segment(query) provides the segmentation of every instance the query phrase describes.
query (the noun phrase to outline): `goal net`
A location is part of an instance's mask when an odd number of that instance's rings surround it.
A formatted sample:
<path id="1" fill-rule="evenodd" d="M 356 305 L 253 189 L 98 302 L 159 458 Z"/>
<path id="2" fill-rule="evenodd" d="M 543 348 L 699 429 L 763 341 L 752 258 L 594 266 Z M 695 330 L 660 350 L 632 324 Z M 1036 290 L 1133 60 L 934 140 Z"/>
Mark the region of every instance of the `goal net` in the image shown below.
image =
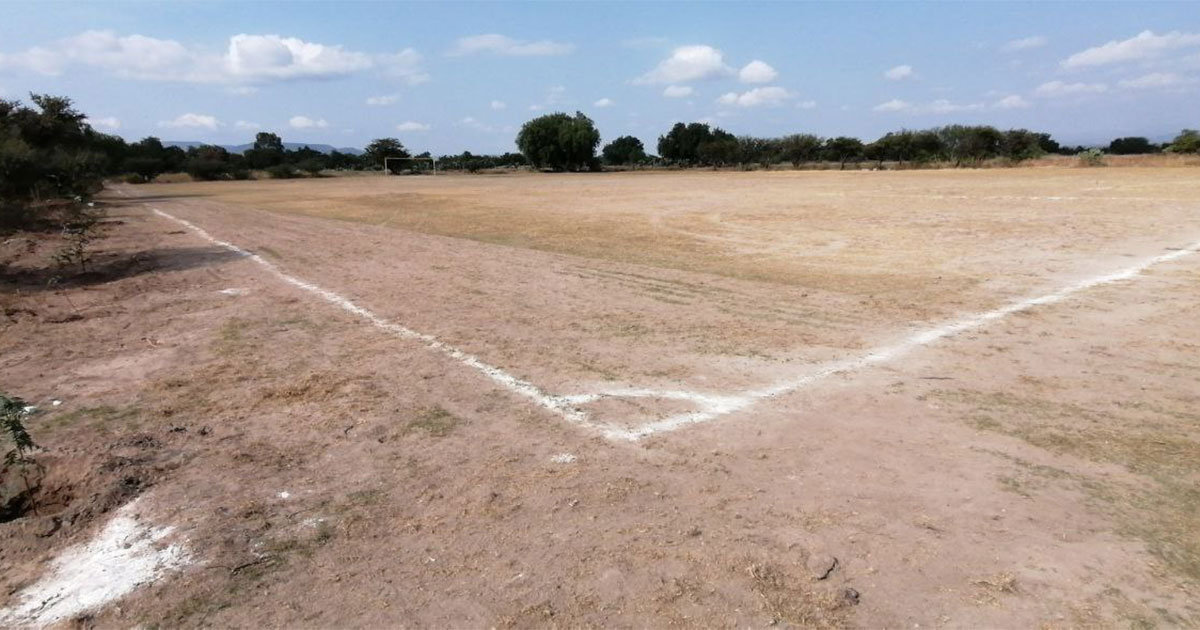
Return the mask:
<path id="1" fill-rule="evenodd" d="M 383 175 L 402 174 L 437 174 L 437 162 L 436 158 L 428 157 L 385 157 Z"/>

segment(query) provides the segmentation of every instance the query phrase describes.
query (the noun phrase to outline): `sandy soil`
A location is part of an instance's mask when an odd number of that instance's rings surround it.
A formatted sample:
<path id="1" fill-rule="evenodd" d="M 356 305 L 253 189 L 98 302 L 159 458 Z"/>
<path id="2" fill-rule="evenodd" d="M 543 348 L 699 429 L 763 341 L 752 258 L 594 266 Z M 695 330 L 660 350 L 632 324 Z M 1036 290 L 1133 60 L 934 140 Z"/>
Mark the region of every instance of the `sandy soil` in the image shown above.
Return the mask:
<path id="1" fill-rule="evenodd" d="M 198 562 L 89 617 L 96 625 L 481 626 L 832 626 L 1058 627 L 1199 624 L 1200 520 L 1200 337 L 1191 314 L 1200 301 L 1200 257 L 1188 257 L 919 350 L 898 361 L 831 378 L 706 423 L 628 444 L 571 424 L 427 345 L 387 334 L 150 210 L 166 211 L 397 323 L 437 338 L 558 396 L 634 387 L 726 393 L 755 388 L 893 340 L 930 325 L 1108 273 L 1200 239 L 1200 187 L 1191 169 L 1140 168 L 873 173 L 694 173 L 354 179 L 124 187 L 113 197 L 96 273 L 47 286 L 42 270 L 54 239 L 36 236 L 7 242 L 0 366 L 6 390 L 44 406 L 29 422 L 47 468 L 43 510 L 0 526 L 3 591 L 11 598 L 42 575 L 55 550 L 92 536 L 112 511 L 136 495 Z M 584 405 L 591 417 L 632 426 L 687 409 L 680 400 L 610 398 Z"/>

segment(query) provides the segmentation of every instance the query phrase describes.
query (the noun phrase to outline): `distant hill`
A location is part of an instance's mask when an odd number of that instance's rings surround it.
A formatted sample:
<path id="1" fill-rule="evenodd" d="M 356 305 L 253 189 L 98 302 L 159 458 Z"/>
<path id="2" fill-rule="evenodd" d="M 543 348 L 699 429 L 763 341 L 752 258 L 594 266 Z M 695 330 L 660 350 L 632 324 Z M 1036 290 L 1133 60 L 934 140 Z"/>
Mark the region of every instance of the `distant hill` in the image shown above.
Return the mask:
<path id="1" fill-rule="evenodd" d="M 339 148 L 326 144 L 284 142 L 284 149 L 289 150 L 298 150 L 306 146 L 313 150 L 326 154 L 336 151 L 354 155 L 360 155 L 364 152 L 359 148 L 347 147 Z M 196 141 L 163 141 L 163 145 L 169 147 L 173 146 L 185 149 L 206 145 L 207 143 Z M 232 153 L 240 154 L 253 147 L 253 142 L 239 145 L 218 145 Z"/>

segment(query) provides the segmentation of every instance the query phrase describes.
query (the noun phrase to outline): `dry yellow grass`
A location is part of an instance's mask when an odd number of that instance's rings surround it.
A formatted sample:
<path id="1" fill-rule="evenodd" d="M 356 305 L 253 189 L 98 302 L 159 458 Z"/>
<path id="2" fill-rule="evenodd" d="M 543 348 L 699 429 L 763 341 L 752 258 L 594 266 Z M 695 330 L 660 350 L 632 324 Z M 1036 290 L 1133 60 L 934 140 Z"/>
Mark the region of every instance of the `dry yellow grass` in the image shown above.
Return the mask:
<path id="1" fill-rule="evenodd" d="M 1195 220 L 1200 195 L 1191 169 L 1099 169 L 995 169 L 882 172 L 646 172 L 595 174 L 346 178 L 155 185 L 157 194 L 205 197 L 231 205 L 383 225 L 393 228 L 601 259 L 846 292 L 910 309 L 951 298 L 970 302 L 973 287 L 996 276 L 997 266 L 1021 259 L 1023 268 L 1007 274 L 1006 286 L 988 286 L 1017 294 L 1034 289 L 1046 273 L 1088 273 L 1073 266 L 1076 260 L 1091 261 L 1163 246 Z"/>

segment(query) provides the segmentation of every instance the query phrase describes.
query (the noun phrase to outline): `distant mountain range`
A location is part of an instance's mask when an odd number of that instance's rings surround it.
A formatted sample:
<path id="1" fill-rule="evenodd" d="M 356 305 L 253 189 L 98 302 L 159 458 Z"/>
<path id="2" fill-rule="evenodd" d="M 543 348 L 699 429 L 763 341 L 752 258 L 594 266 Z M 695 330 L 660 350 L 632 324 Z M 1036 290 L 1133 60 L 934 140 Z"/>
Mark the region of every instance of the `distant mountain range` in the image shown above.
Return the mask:
<path id="1" fill-rule="evenodd" d="M 347 147 L 340 148 L 325 144 L 283 142 L 285 150 L 298 150 L 306 146 L 315 151 L 328 154 L 334 151 L 355 155 L 360 155 L 364 152 L 359 148 Z M 185 149 L 211 144 L 197 141 L 163 141 L 163 145 L 167 147 L 177 147 Z M 253 142 L 239 145 L 217 145 L 232 153 L 240 154 L 253 147 Z"/>

